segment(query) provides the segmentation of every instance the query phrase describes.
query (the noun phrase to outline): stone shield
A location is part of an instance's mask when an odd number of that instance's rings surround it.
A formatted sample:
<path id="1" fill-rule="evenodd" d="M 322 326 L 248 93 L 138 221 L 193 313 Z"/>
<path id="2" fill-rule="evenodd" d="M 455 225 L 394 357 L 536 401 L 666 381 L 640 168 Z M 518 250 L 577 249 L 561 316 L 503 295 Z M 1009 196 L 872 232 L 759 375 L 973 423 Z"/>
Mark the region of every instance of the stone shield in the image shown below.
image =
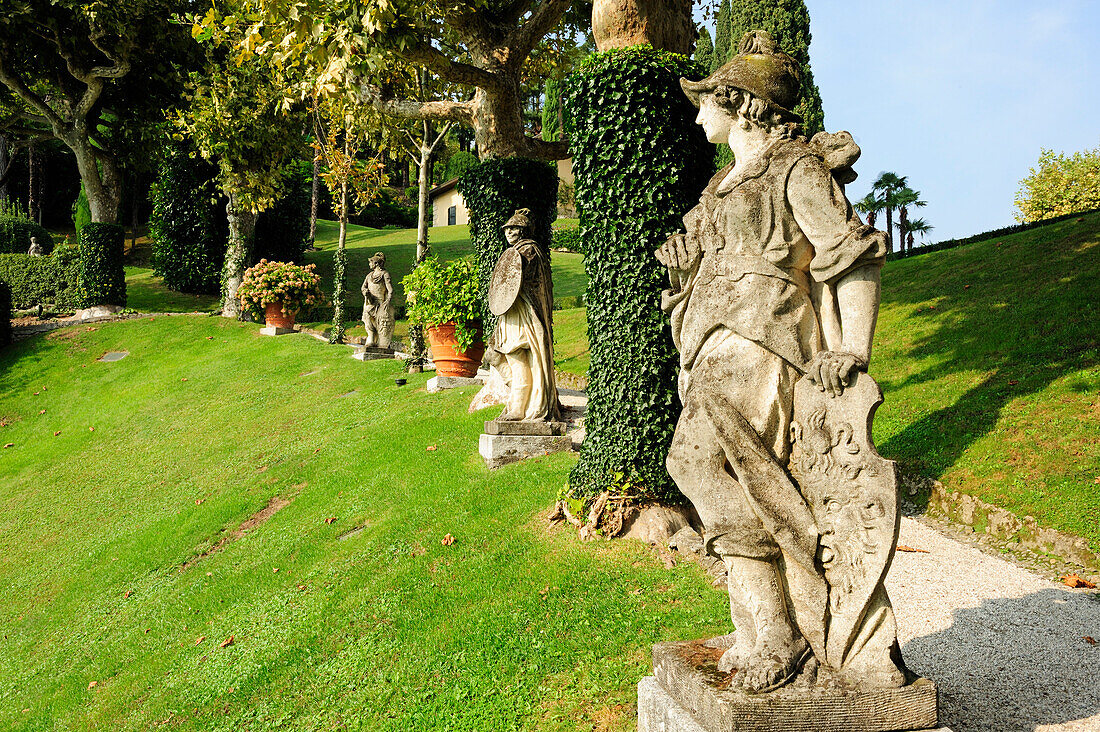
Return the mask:
<path id="1" fill-rule="evenodd" d="M 493 315 L 501 316 L 509 310 L 519 297 L 523 282 L 523 258 L 518 249 L 510 246 L 502 253 L 495 266 L 488 291 L 488 300 L 489 308 Z"/>
<path id="2" fill-rule="evenodd" d="M 791 427 L 792 450 L 789 468 L 821 531 L 820 558 L 829 588 L 829 620 L 827 628 L 826 655 L 828 665 L 836 669 L 862 664 L 862 659 L 852 658 L 864 651 L 871 626 L 880 608 L 890 607 L 882 584 L 895 550 L 899 525 L 896 463 L 883 459 L 874 448 L 870 432 L 874 411 L 883 400 L 879 385 L 866 373 L 855 373 L 841 395 L 832 398 L 804 377 L 795 385 L 793 421 Z"/>

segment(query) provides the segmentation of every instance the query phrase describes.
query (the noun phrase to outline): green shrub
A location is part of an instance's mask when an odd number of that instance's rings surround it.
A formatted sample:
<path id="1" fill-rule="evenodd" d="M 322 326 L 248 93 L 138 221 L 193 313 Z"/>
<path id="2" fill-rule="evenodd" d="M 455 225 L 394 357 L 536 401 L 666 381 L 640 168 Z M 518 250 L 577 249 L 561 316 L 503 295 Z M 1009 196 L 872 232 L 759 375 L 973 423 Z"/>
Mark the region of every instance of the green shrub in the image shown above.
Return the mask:
<path id="1" fill-rule="evenodd" d="M 465 172 L 478 164 L 478 160 L 475 155 L 467 151 L 460 150 L 454 153 L 447 162 L 444 180 L 448 181 L 461 176 Z"/>
<path id="2" fill-rule="evenodd" d="M 403 206 L 395 201 L 392 193 L 384 188 L 375 199 L 359 213 L 350 217 L 351 223 L 372 228 L 414 228 L 417 224 L 417 208 L 413 206 Z"/>
<path id="3" fill-rule="evenodd" d="M 556 250 L 561 250 L 571 252 L 580 253 L 584 253 L 583 242 L 579 227 L 568 227 L 566 228 L 554 228 L 552 234 L 552 248 Z"/>
<path id="4" fill-rule="evenodd" d="M 482 300 L 486 302 L 489 281 L 498 258 L 507 246 L 502 227 L 518 208 L 530 208 L 532 229 L 529 234 L 549 256 L 552 223 L 556 218 L 557 173 L 554 166 L 543 161 L 521 158 L 488 160 L 466 171 L 459 180 L 457 190 L 463 196 L 469 213 L 470 237 L 474 245 L 477 259 Z M 487 331 L 491 331 L 492 320 L 485 307 L 484 318 Z"/>
<path id="5" fill-rule="evenodd" d="M 444 264 L 436 256 L 429 256 L 401 281 L 407 300 L 407 313 L 410 324 L 419 325 L 425 328 L 451 323 L 455 323 L 455 335 L 460 347 L 465 350 L 471 347 L 481 331 L 483 306 L 480 294 L 476 262 L 466 259 L 457 260 Z"/>
<path id="6" fill-rule="evenodd" d="M 83 228 L 79 237 L 79 272 L 78 283 L 84 306 L 103 305 L 113 305 L 126 306 L 126 287 L 123 261 L 125 230 L 119 225 L 92 222 Z"/>
<path id="7" fill-rule="evenodd" d="M 284 193 L 273 207 L 261 213 L 256 221 L 255 240 L 252 261 L 257 262 L 262 259 L 284 262 L 300 262 L 309 244 L 309 228 L 312 193 L 312 168 L 310 163 L 302 161 L 291 167 L 286 174 Z"/>
<path id="8" fill-rule="evenodd" d="M 228 228 L 224 200 L 220 198 L 214 180 L 216 169 L 198 156 L 192 157 L 188 148 L 181 144 L 173 144 L 165 153 L 160 163 L 157 176 L 150 193 L 153 208 L 150 220 L 150 234 L 152 241 L 152 267 L 169 289 L 194 294 L 219 294 L 220 278 L 227 246 Z"/>
<path id="9" fill-rule="evenodd" d="M 91 223 L 91 217 L 90 206 L 88 201 L 83 183 L 81 183 L 78 196 L 73 205 L 73 221 L 77 236 L 87 223 Z"/>
<path id="10" fill-rule="evenodd" d="M 48 254 L 53 248 L 53 240 L 48 231 L 36 223 L 20 216 L 0 215 L 0 254 L 18 253 L 23 254 L 27 253 L 31 244 L 31 238 L 35 237 Z"/>
<path id="11" fill-rule="evenodd" d="M 660 294 L 667 286 L 667 273 L 653 255 L 669 234 L 682 229 L 681 217 L 696 203 L 713 170 L 714 149 L 694 122 L 697 112 L 680 89 L 680 77 L 701 78 L 703 70 L 686 57 L 643 45 L 596 54 L 586 59 L 565 87 L 565 126 L 572 152 L 577 204 L 588 279 L 586 294 L 591 359 L 588 375 L 586 434 L 579 461 L 570 474 L 570 491 L 580 499 L 609 489 L 643 497 L 675 497 L 679 496 L 663 465 L 681 407 L 676 392 L 677 360 L 667 317 L 660 309 Z"/>
<path id="12" fill-rule="evenodd" d="M 4 281 L 0 280 L 0 347 L 4 346 L 11 342 L 11 326 L 12 304 L 11 291 L 8 285 Z"/>
<path id="13" fill-rule="evenodd" d="M 8 284 L 12 306 L 18 309 L 30 309 L 40 304 L 51 305 L 57 310 L 76 309 L 84 305 L 78 285 L 79 270 L 76 246 L 60 246 L 55 249 L 52 255 L 40 257 L 26 254 L 0 254 L 0 280 Z"/>

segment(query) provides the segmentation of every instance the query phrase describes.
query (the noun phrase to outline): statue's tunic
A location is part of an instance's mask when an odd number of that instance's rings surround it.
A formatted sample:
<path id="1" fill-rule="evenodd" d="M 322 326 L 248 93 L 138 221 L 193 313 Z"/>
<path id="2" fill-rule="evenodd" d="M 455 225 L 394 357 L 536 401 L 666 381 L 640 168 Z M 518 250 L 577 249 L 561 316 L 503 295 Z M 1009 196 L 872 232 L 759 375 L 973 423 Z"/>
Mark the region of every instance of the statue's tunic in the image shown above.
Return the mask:
<path id="1" fill-rule="evenodd" d="M 774 559 L 784 556 L 800 629 L 816 652 L 823 644 L 826 587 L 815 563 L 819 532 L 809 508 L 786 471 L 794 385 L 821 347 L 841 347 L 834 285 L 839 278 L 859 267 L 883 264 L 887 248 L 884 234 L 860 222 L 822 158 L 803 141 L 778 141 L 748 168 L 726 183 L 729 166 L 714 175 L 697 205 L 684 218 L 686 237 L 699 244 L 702 254 L 696 266 L 662 296 L 662 305 L 671 317 L 674 342 L 681 354 L 680 396 L 684 406 L 668 458 L 669 473 L 698 510 L 705 526 L 707 547 L 716 554 Z"/>
<path id="2" fill-rule="evenodd" d="M 522 419 L 531 420 L 558 419 L 558 402 L 553 363 L 552 316 L 553 298 L 549 262 L 534 240 L 519 241 L 515 246 L 523 257 L 523 286 L 515 302 L 498 320 L 492 341 L 496 350 L 507 355 L 522 350 L 530 350 L 529 364 L 532 372 L 532 388 Z M 510 373 L 505 378 L 510 381 Z"/>

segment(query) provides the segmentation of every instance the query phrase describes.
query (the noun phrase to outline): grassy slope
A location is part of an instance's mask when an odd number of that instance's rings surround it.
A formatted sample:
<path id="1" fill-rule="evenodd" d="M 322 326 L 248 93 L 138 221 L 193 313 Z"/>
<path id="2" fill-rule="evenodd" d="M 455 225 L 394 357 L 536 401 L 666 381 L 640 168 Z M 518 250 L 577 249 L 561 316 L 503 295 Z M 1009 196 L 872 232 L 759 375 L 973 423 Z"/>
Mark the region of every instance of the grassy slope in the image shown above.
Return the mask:
<path id="1" fill-rule="evenodd" d="M 575 457 L 561 454 L 489 473 L 475 453 L 482 414 L 467 415 L 470 388 L 427 396 L 422 375 L 401 389 L 393 385 L 398 363 L 353 361 L 344 347 L 331 347 L 306 336 L 258 337 L 256 327 L 208 317 L 183 316 L 66 329 L 0 351 L 0 425 L 0 476 L 0 729 L 146 729 L 165 719 L 184 729 L 633 729 L 634 684 L 647 670 L 649 645 L 657 640 L 714 634 L 724 626 L 725 602 L 693 565 L 665 569 L 649 549 L 632 542 L 579 544 L 570 530 L 545 531 L 543 518 Z M 182 573 L 180 569 L 276 496 L 292 501 L 267 522 Z M 106 350 L 129 350 L 130 356 L 114 364 L 95 361 Z M 458 538 L 452 547 L 439 543 L 447 532 Z"/>

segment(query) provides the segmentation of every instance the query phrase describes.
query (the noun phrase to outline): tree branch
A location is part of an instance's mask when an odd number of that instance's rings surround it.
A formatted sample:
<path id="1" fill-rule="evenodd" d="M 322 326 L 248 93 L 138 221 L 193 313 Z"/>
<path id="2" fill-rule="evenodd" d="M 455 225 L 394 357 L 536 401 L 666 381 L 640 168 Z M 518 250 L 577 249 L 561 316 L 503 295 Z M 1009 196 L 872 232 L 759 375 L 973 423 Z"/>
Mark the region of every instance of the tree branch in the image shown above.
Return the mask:
<path id="1" fill-rule="evenodd" d="M 482 88 L 494 88 L 500 85 L 500 81 L 493 73 L 481 68 L 455 60 L 429 44 L 423 43 L 411 47 L 399 52 L 400 56 L 410 62 L 422 65 L 446 81 L 461 85 Z"/>
<path id="2" fill-rule="evenodd" d="M 550 142 L 541 139 L 525 136 L 522 142 L 522 156 L 549 161 L 554 161 L 569 158 L 570 154 L 567 141 Z"/>
<path id="3" fill-rule="evenodd" d="M 471 124 L 473 120 L 473 109 L 469 103 L 446 101 L 421 102 L 416 100 L 389 98 L 383 96 L 381 90 L 373 84 L 362 82 L 359 86 L 359 95 L 360 99 L 382 113 L 405 119 L 423 119 L 446 120 Z"/>
<path id="4" fill-rule="evenodd" d="M 448 122 L 442 129 L 432 144 L 430 145 L 428 150 L 429 156 L 434 155 L 440 144 L 447 134 L 453 125 L 453 122 Z"/>
<path id="5" fill-rule="evenodd" d="M 503 45 L 509 49 L 508 63 L 519 65 L 524 62 L 536 44 L 560 22 L 563 15 L 573 0 L 543 0 L 530 16 L 526 22 L 508 34 L 504 41 Z"/>
<path id="6" fill-rule="evenodd" d="M 64 121 L 41 97 L 34 93 L 20 77 L 8 69 L 4 62 L 4 58 L 0 54 L 0 81 L 27 104 L 38 111 L 49 123 L 56 133 L 64 127 Z"/>

